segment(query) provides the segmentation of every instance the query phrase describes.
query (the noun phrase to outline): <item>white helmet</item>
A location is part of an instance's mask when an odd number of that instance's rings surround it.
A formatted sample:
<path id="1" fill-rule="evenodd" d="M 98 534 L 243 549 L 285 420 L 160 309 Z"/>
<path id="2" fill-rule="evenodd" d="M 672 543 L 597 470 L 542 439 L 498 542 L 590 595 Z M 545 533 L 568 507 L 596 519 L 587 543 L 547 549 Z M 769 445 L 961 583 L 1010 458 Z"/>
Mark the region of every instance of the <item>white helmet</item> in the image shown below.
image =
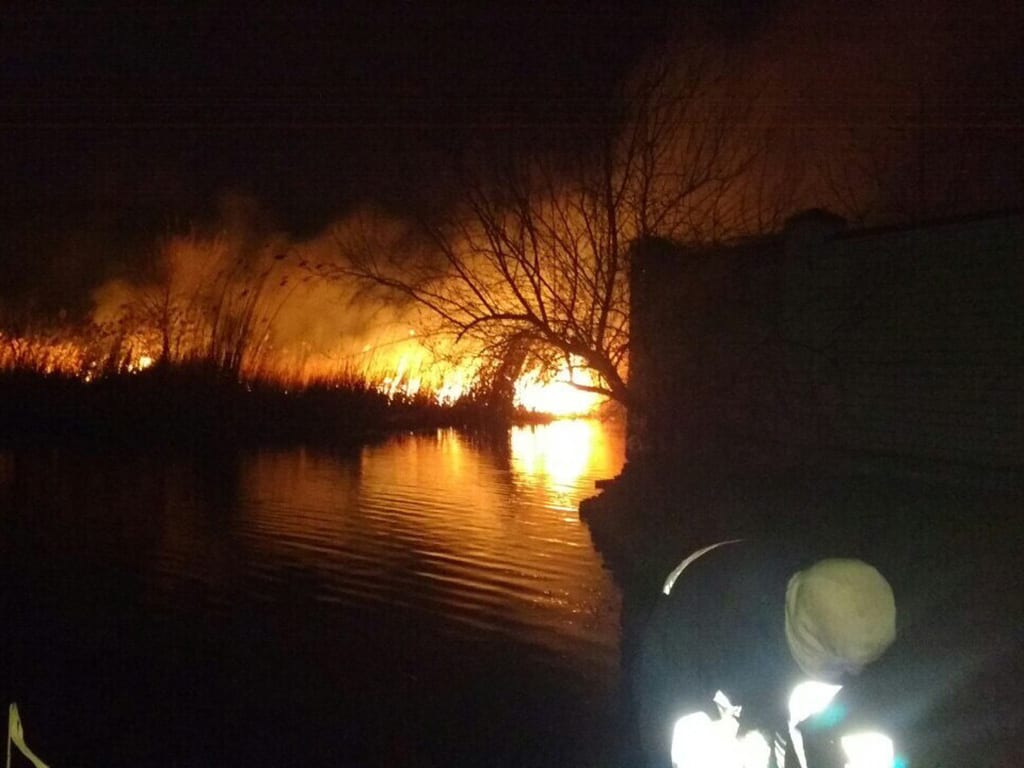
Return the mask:
<path id="1" fill-rule="evenodd" d="M 792 576 L 786 589 L 785 629 L 790 652 L 802 670 L 815 679 L 835 680 L 848 673 L 855 674 L 882 655 L 894 640 L 896 612 L 892 588 L 885 578 L 871 565 L 855 559 L 825 559 Z"/>

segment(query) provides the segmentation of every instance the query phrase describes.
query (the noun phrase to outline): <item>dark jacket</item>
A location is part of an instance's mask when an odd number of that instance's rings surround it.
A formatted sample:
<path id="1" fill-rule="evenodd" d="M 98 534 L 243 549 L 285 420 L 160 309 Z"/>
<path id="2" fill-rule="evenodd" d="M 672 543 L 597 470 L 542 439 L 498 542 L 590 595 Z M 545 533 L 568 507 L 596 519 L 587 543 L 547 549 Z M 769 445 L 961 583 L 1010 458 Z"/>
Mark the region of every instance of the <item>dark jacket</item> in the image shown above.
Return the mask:
<path id="1" fill-rule="evenodd" d="M 702 710 L 717 719 L 718 711 L 712 700 L 718 689 L 727 695 L 733 705 L 742 706 L 740 730 L 758 729 L 771 741 L 771 733 L 787 734 L 789 693 L 805 676 L 791 656 L 785 636 L 785 598 L 788 581 L 795 572 L 812 564 L 816 559 L 786 551 L 782 546 L 759 542 L 742 541 L 718 547 L 690 563 L 676 581 L 669 596 L 661 595 L 642 638 L 632 683 L 641 740 L 651 766 L 669 765 L 672 729 L 678 717 Z"/>

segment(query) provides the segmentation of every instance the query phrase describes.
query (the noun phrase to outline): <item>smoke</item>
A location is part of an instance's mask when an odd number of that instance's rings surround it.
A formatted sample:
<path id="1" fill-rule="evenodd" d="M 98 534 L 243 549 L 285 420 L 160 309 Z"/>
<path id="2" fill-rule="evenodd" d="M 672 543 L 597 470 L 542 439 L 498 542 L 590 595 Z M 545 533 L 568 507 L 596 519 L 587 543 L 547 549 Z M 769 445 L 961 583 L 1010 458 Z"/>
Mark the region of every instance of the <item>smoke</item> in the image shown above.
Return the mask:
<path id="1" fill-rule="evenodd" d="M 722 205 L 745 212 L 747 233 L 769 232 L 787 215 L 806 207 L 829 207 L 857 222 L 871 224 L 1019 205 L 1024 195 L 1019 159 L 1024 143 L 1019 115 L 1024 112 L 1024 65 L 1018 53 L 1024 7 L 1007 0 L 995 0 L 981 8 L 948 0 L 850 3 L 827 0 L 783 3 L 743 28 L 743 34 L 714 36 L 715 55 L 731 63 L 719 97 L 735 100 L 734 116 L 757 157 L 734 194 L 722 196 Z M 385 296 L 334 272 L 331 280 L 320 279 L 352 244 L 384 254 L 426 259 L 410 236 L 411 222 L 365 207 L 340 217 L 312 236 L 297 238 L 275 223 L 272 215 L 250 197 L 223 195 L 213 224 L 176 231 L 155 241 L 141 270 L 125 267 L 92 291 L 92 321 L 156 359 L 165 354 L 179 361 L 208 358 L 241 371 L 289 378 L 394 369 L 400 364 L 419 368 L 450 351 L 421 343 L 430 320 L 392 293 Z M 78 286 L 91 284 L 71 267 L 56 270 Z M 693 48 L 693 32 L 683 27 L 678 49 Z M 67 262 L 74 262 L 74 246 L 68 246 Z"/>
<path id="2" fill-rule="evenodd" d="M 162 238 L 155 245 L 147 279 L 133 281 L 122 278 L 107 281 L 93 292 L 91 321 L 132 351 L 130 355 L 175 363 L 211 364 L 246 377 L 261 377 L 287 383 L 363 380 L 411 395 L 422 386 L 444 388 L 444 373 L 434 369 L 438 350 L 424 338 L 425 319 L 416 306 L 374 293 L 339 271 L 344 243 L 360 242 L 363 247 L 390 251 L 403 247 L 410 224 L 365 208 L 335 222 L 315 237 L 298 241 L 268 225 L 265 213 L 253 199 L 233 195 L 225 200 L 217 224 L 204 229 L 195 228 Z"/>

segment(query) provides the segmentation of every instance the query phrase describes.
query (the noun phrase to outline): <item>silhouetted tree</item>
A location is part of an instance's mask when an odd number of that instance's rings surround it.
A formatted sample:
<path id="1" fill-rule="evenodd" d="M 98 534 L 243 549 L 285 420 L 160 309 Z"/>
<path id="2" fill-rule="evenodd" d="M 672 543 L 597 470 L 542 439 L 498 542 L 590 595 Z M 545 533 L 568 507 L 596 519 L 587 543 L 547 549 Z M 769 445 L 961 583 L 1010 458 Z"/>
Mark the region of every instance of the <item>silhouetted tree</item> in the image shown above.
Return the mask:
<path id="1" fill-rule="evenodd" d="M 765 149 L 756 129 L 753 98 L 736 87 L 738 81 L 722 60 L 706 52 L 692 52 L 647 65 L 626 87 L 623 106 L 608 118 L 607 131 L 539 157 L 509 156 L 499 162 L 463 162 L 457 174 L 459 203 L 386 243 L 373 239 L 374 225 L 346 228 L 338 237 L 340 260 L 318 268 L 321 275 L 337 279 L 354 277 L 372 287 L 413 301 L 438 322 L 436 330 L 449 335 L 480 359 L 485 369 L 508 375 L 509 360 L 521 370 L 539 367 L 549 374 L 586 367 L 595 376 L 573 385 L 628 404 L 630 397 L 626 376 L 629 320 L 627 282 L 631 244 L 651 234 L 687 242 L 708 242 L 742 232 L 749 224 L 750 196 L 740 187 Z"/>

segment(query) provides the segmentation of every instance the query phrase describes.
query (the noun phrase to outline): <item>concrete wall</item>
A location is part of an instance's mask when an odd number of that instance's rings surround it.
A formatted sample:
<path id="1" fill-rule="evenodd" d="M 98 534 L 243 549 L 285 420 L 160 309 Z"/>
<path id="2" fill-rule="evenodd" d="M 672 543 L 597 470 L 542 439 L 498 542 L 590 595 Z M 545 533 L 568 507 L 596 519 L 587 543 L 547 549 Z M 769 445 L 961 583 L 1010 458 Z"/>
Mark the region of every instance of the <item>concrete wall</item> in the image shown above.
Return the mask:
<path id="1" fill-rule="evenodd" d="M 630 381 L 639 406 L 631 416 L 631 457 L 783 457 L 825 449 L 999 468 L 1024 465 L 1024 215 L 1000 215 L 903 229 L 846 231 L 840 220 L 822 212 L 810 212 L 792 220 L 782 235 L 723 248 L 690 250 L 661 241 L 641 242 L 633 253 Z"/>

